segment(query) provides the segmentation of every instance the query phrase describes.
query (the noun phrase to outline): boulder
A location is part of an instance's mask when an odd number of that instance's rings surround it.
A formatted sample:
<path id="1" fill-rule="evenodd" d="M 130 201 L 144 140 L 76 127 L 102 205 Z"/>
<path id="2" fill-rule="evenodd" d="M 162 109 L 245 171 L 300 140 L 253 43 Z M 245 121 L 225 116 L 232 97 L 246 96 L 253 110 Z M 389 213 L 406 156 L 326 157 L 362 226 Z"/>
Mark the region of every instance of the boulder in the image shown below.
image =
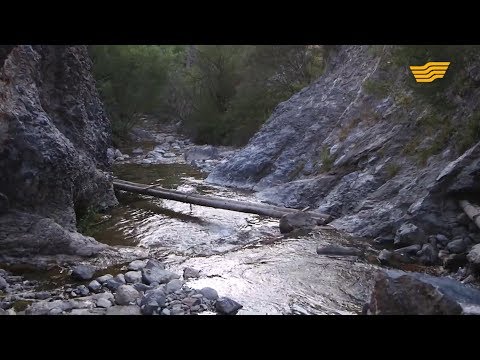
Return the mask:
<path id="1" fill-rule="evenodd" d="M 142 280 L 142 275 L 141 271 L 130 271 L 126 273 L 125 274 L 124 276 L 126 283 L 140 283 Z"/>
<path id="2" fill-rule="evenodd" d="M 374 314 L 389 315 L 407 315 L 411 314 L 426 315 L 452 315 L 470 313 L 476 308 L 480 309 L 480 291 L 466 286 L 460 282 L 450 278 L 442 277 L 436 277 L 419 273 L 410 273 L 394 270 L 380 271 L 377 276 L 369 305 L 369 312 Z"/>
<path id="3" fill-rule="evenodd" d="M 224 315 L 235 315 L 239 310 L 243 308 L 243 306 L 237 302 L 227 297 L 222 297 L 224 298 L 219 298 L 215 303 L 215 308 L 218 313 Z"/>
<path id="4" fill-rule="evenodd" d="M 174 293 L 175 292 L 181 289 L 183 285 L 183 281 L 182 281 L 178 279 L 175 279 L 170 281 L 166 284 L 165 289 L 166 294 Z"/>
<path id="5" fill-rule="evenodd" d="M 152 315 L 156 311 L 158 312 L 159 308 L 165 306 L 166 300 L 166 295 L 162 288 L 160 289 L 156 289 L 150 290 L 146 292 L 144 297 L 141 300 L 140 305 L 142 314 L 147 315 Z"/>
<path id="6" fill-rule="evenodd" d="M 161 269 L 157 267 L 150 268 L 146 268 L 142 269 L 142 281 L 148 285 L 155 282 L 161 284 L 167 283 L 172 280 L 180 278 L 180 276 L 174 273 L 167 270 Z"/>
<path id="7" fill-rule="evenodd" d="M 421 263 L 427 265 L 432 265 L 436 263 L 437 263 L 438 259 L 437 252 L 432 244 L 424 244 L 421 250 L 416 253 L 418 254 L 416 254 L 419 258 Z"/>
<path id="8" fill-rule="evenodd" d="M 478 245 L 474 245 L 470 250 L 467 256 L 468 262 L 472 264 L 476 270 L 480 269 L 480 244 L 476 244 Z"/>
<path id="9" fill-rule="evenodd" d="M 106 275 L 101 276 L 96 279 L 96 281 L 97 281 L 101 284 L 103 284 L 107 282 L 107 280 L 111 279 L 114 277 L 110 274 L 106 274 Z"/>
<path id="10" fill-rule="evenodd" d="M 129 264 L 127 268 L 132 271 L 137 271 L 143 269 L 146 265 L 146 261 L 142 260 L 135 260 L 130 263 Z"/>
<path id="11" fill-rule="evenodd" d="M 208 287 L 203 287 L 199 292 L 207 299 L 212 301 L 217 300 L 219 296 L 218 295 L 217 291 L 215 289 Z"/>
<path id="12" fill-rule="evenodd" d="M 135 302 L 137 298 L 141 297 L 140 296 L 139 292 L 134 288 L 130 285 L 122 285 L 117 288 L 115 295 L 115 302 L 119 305 L 128 305 Z"/>
<path id="13" fill-rule="evenodd" d="M 466 252 L 467 248 L 467 245 L 463 238 L 459 238 L 461 239 L 456 239 L 448 243 L 447 247 L 446 247 L 449 252 L 456 254 L 458 254 Z"/>
<path id="14" fill-rule="evenodd" d="M 283 233 L 288 233 L 296 229 L 307 230 L 311 229 L 317 225 L 316 221 L 313 217 L 308 214 L 301 212 L 293 213 L 286 214 L 281 217 L 279 222 L 280 232 Z"/>
<path id="15" fill-rule="evenodd" d="M 92 280 L 88 285 L 88 287 L 91 291 L 96 292 L 98 292 L 102 287 L 102 285 L 96 280 Z"/>
<path id="16" fill-rule="evenodd" d="M 185 280 L 191 278 L 199 278 L 200 276 L 200 270 L 197 270 L 189 267 L 185 267 L 183 271 L 183 277 Z"/>
<path id="17" fill-rule="evenodd" d="M 74 279 L 81 280 L 88 280 L 92 279 L 96 269 L 91 265 L 77 265 L 72 268 L 72 272 L 71 275 Z"/>
<path id="18" fill-rule="evenodd" d="M 424 232 L 419 228 L 415 225 L 411 223 L 403 223 L 397 231 L 395 235 L 394 242 L 395 247 L 403 247 L 416 244 L 422 244 L 426 242 L 427 238 Z"/>

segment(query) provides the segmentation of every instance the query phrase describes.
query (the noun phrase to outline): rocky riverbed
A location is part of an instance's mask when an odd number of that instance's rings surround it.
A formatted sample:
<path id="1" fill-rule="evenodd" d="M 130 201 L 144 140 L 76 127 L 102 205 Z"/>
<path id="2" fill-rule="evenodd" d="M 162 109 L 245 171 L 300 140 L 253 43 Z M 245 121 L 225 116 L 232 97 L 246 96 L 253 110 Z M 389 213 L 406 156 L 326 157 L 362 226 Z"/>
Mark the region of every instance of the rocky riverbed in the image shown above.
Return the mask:
<path id="1" fill-rule="evenodd" d="M 35 291 L 36 286 L 42 282 L 31 280 L 26 280 L 21 276 L 15 276 L 4 270 L 0 270 L 0 289 L 4 294 L 0 301 L 0 314 L 7 315 L 25 314 L 30 315 L 172 315 L 192 315 L 204 313 L 231 315 L 235 314 L 244 306 L 227 297 L 220 297 L 214 289 L 207 287 L 197 290 L 185 286 L 185 280 L 200 277 L 200 271 L 190 268 L 185 268 L 182 275 L 174 273 L 165 269 L 165 265 L 154 259 L 134 260 L 123 268 L 124 272 L 119 272 L 114 275 L 107 273 L 95 278 L 96 268 L 90 265 L 78 265 L 71 268 L 69 277 L 83 284 L 74 286 L 70 284 L 51 290 Z"/>

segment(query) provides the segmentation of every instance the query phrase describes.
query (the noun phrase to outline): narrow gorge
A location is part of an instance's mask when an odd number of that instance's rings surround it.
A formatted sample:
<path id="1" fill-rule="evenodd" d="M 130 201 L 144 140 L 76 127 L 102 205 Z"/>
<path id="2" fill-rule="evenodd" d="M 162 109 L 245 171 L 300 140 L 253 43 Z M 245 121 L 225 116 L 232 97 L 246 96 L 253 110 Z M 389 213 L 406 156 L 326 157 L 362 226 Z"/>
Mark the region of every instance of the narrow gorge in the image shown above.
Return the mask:
<path id="1" fill-rule="evenodd" d="M 415 51 L 399 46 L 330 46 L 321 53 L 324 64 L 310 83 L 289 89 L 294 93 L 275 105 L 256 133 L 243 122 L 229 132 L 223 119 L 221 125 L 193 128 L 213 114 L 205 111 L 201 120 L 159 121 L 168 111 L 141 114 L 128 131 L 128 139 L 118 140 L 119 123 L 108 98 L 112 85 L 96 75 L 88 46 L 2 45 L 0 49 L 0 314 L 65 315 L 306 314 L 480 314 L 480 230 L 476 223 L 480 208 L 480 104 L 480 66 L 475 48 L 440 54 L 453 56 L 446 77 L 429 84 L 415 83 L 408 66 L 426 63 Z M 267 204 L 299 211 L 278 219 L 114 190 L 113 182 L 119 179 L 197 196 L 210 196 L 257 205 Z M 165 91 L 158 96 L 175 105 L 186 101 Z M 216 133 L 230 142 L 206 141 L 206 135 Z M 189 47 L 187 67 L 200 58 Z M 310 213 L 329 214 L 328 221 L 318 222 Z M 234 142 L 250 132 L 255 133 L 240 145 Z M 222 108 L 232 109 L 240 100 Z"/>

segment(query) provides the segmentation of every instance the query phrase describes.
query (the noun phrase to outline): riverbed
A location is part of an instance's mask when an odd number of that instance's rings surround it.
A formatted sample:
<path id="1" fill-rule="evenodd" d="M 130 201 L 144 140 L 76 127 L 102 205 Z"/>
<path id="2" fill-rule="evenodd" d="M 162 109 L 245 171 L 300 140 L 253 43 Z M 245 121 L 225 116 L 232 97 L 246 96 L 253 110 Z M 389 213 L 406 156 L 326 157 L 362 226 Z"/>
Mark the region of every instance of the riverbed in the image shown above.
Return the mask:
<path id="1" fill-rule="evenodd" d="M 355 257 L 336 257 L 320 256 L 316 254 L 317 246 L 326 244 L 361 245 L 354 239 L 333 229 L 321 228 L 308 234 L 285 236 L 280 233 L 277 219 L 219 209 L 186 204 L 179 202 L 119 192 L 120 205 L 110 211 L 108 220 L 95 228 L 92 235 L 99 241 L 114 246 L 144 248 L 161 260 L 175 272 L 181 273 L 186 266 L 201 270 L 201 278 L 187 281 L 187 285 L 193 288 L 212 287 L 222 296 L 233 298 L 244 306 L 238 314 L 358 314 L 369 296 L 376 267 L 363 259 Z M 114 175 L 122 179 L 147 184 L 156 184 L 166 188 L 193 193 L 207 194 L 244 201 L 259 202 L 254 193 L 209 184 L 204 181 L 206 174 L 186 164 L 146 164 L 122 163 L 114 166 Z"/>

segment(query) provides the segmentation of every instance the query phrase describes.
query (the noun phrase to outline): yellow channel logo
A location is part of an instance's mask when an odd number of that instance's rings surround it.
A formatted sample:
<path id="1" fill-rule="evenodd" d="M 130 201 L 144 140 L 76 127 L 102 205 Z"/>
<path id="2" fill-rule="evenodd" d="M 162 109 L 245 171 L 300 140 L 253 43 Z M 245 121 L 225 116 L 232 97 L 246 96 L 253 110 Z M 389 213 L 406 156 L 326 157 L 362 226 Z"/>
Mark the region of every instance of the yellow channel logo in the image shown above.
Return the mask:
<path id="1" fill-rule="evenodd" d="M 443 78 L 451 62 L 429 62 L 422 66 L 409 66 L 417 82 L 421 82 L 426 83 L 432 82 L 437 79 Z"/>

